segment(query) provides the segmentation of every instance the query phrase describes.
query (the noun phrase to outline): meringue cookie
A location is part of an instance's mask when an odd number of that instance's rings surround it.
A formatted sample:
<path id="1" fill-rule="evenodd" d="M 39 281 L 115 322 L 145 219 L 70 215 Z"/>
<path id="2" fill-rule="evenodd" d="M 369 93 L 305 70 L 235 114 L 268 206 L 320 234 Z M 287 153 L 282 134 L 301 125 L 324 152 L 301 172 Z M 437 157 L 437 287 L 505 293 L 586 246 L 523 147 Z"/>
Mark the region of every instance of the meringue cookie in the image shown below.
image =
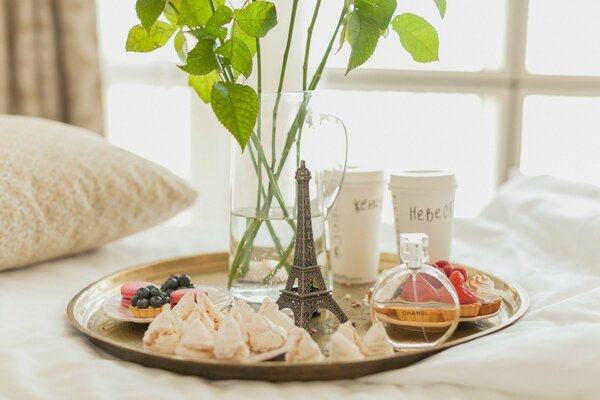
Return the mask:
<path id="1" fill-rule="evenodd" d="M 177 345 L 180 339 L 180 329 L 174 322 L 174 320 L 171 315 L 170 307 L 164 306 L 161 312 L 150 324 L 144 334 L 143 339 L 143 347 L 148 350 L 159 353 L 168 354 L 174 354 Z"/>
<path id="2" fill-rule="evenodd" d="M 172 309 L 173 313 L 183 321 L 186 321 L 189 316 L 196 308 L 196 304 L 194 298 L 194 293 L 189 292 L 184 295 L 176 305 Z"/>
<path id="3" fill-rule="evenodd" d="M 338 332 L 342 334 L 348 339 L 353 342 L 356 346 L 360 348 L 361 344 L 361 340 L 352 323 L 350 320 L 349 320 L 339 326 L 337 332 Z"/>
<path id="4" fill-rule="evenodd" d="M 363 354 L 368 357 L 385 356 L 394 354 L 394 349 L 389 340 L 389 338 L 382 323 L 380 322 L 376 322 L 368 330 L 364 337 L 360 348 Z"/>
<path id="5" fill-rule="evenodd" d="M 187 325 L 189 325 L 175 349 L 175 354 L 182 356 L 198 359 L 209 359 L 213 357 L 214 343 L 214 337 L 199 319 L 194 319 Z"/>
<path id="6" fill-rule="evenodd" d="M 345 336 L 343 333 L 337 332 L 332 335 L 328 348 L 329 354 L 329 359 L 331 362 L 346 361 L 354 361 L 364 359 L 364 356 L 356 344 Z"/>
<path id="7" fill-rule="evenodd" d="M 214 354 L 217 359 L 235 359 L 239 360 L 249 357 L 249 349 L 242 335 L 241 329 L 238 323 L 233 316 L 227 315 L 221 322 L 221 323 L 215 338 Z"/>
<path id="8" fill-rule="evenodd" d="M 186 322 L 188 327 L 193 321 L 197 320 L 201 322 L 213 336 L 217 333 L 213 322 L 211 318 L 207 314 L 196 309 L 191 313 Z"/>
<path id="9" fill-rule="evenodd" d="M 281 327 L 274 324 L 266 317 L 260 314 L 252 314 L 250 321 L 247 327 L 248 337 L 248 343 L 251 351 L 258 353 L 261 353 L 277 349 L 283 346 L 286 342 L 287 332 Z"/>
<path id="10" fill-rule="evenodd" d="M 241 329 L 244 340 L 248 343 L 249 338 L 248 331 L 249 326 L 255 314 L 254 310 L 242 299 L 238 299 L 234 304 L 230 310 L 229 314 L 233 316 L 239 324 Z"/>
<path id="11" fill-rule="evenodd" d="M 291 363 L 311 363 L 324 361 L 325 359 L 317 343 L 313 340 L 308 332 L 301 328 L 296 327 L 288 338 L 288 349 L 285 358 L 286 362 Z"/>
<path id="12" fill-rule="evenodd" d="M 480 273 L 473 276 L 468 279 L 468 285 L 474 290 L 476 297 L 480 300 L 485 304 L 493 303 L 500 300 L 500 296 L 498 292 L 495 288 L 495 284 L 494 281 L 485 275 Z"/>
<path id="13" fill-rule="evenodd" d="M 288 335 L 290 335 L 297 328 L 294 323 L 294 321 L 283 312 L 279 310 L 279 306 L 275 303 L 271 302 L 267 296 L 263 301 L 259 309 L 258 313 L 263 315 L 276 325 L 277 325 L 285 329 Z"/>
<path id="14" fill-rule="evenodd" d="M 202 312 L 205 312 L 210 318 L 213 322 L 215 329 L 219 330 L 219 326 L 224 317 L 220 310 L 215 306 L 205 293 L 198 293 L 197 298 L 197 309 Z"/>

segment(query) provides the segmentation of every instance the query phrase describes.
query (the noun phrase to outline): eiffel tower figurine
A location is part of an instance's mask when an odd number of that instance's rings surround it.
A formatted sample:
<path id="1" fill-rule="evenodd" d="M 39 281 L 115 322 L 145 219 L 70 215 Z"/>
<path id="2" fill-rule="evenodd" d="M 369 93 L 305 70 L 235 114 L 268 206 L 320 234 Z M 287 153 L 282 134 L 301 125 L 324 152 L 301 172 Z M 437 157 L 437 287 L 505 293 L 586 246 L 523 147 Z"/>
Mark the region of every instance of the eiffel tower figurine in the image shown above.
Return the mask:
<path id="1" fill-rule="evenodd" d="M 300 167 L 296 172 L 297 190 L 297 226 L 294 261 L 284 290 L 281 290 L 281 294 L 277 302 L 280 309 L 289 308 L 294 312 L 295 325 L 308 330 L 312 315 L 319 309 L 326 309 L 332 312 L 342 323 L 349 319 L 332 297 L 332 291 L 327 289 L 320 267 L 316 260 L 311 219 L 311 209 L 308 183 L 311 178 L 311 173 L 305 166 L 305 161 L 302 159 Z"/>

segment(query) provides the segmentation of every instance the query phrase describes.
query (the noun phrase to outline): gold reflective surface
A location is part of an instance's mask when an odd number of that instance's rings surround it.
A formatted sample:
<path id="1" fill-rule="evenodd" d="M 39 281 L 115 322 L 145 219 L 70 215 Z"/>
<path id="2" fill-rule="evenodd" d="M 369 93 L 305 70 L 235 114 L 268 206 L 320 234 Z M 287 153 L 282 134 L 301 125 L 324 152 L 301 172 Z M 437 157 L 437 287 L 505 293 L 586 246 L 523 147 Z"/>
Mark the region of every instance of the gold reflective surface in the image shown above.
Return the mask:
<path id="1" fill-rule="evenodd" d="M 529 307 L 529 300 L 523 289 L 486 273 L 495 283 L 503 298 L 501 310 L 495 317 L 475 322 L 461 323 L 450 339 L 436 350 L 412 352 L 397 352 L 394 356 L 371 358 L 356 362 L 308 364 L 287 364 L 282 361 L 271 361 L 253 364 L 233 363 L 213 360 L 193 361 L 177 356 L 159 355 L 142 349 L 142 337 L 147 325 L 110 320 L 102 311 L 102 303 L 109 297 L 119 293 L 122 284 L 129 281 L 149 281 L 160 285 L 170 275 L 176 273 L 188 273 L 194 283 L 225 288 L 228 259 L 227 253 L 212 253 L 147 263 L 126 269 L 105 277 L 85 288 L 70 301 L 67 310 L 68 317 L 73 326 L 88 337 L 91 342 L 116 357 L 151 367 L 161 368 L 184 374 L 201 376 L 210 379 L 250 379 L 280 382 L 297 381 L 348 379 L 407 366 L 443 349 L 487 335 L 509 326 L 521 317 Z M 371 285 L 360 285 L 346 286 L 334 284 L 334 296 L 342 308 L 356 325 L 357 330 L 362 337 L 370 325 L 370 309 L 361 302 Z M 337 319 L 326 311 L 311 321 L 316 330 L 313 337 L 323 349 L 337 327 Z M 381 270 L 397 265 L 396 255 L 381 254 Z M 476 269 L 465 267 L 469 275 L 480 272 Z"/>

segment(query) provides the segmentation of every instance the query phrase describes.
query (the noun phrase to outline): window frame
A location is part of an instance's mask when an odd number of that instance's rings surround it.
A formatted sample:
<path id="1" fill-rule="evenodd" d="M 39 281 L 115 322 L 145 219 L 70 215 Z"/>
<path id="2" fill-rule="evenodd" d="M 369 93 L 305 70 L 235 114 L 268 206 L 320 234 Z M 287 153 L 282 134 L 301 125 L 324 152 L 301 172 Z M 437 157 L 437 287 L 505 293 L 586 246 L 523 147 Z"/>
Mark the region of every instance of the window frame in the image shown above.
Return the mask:
<path id="1" fill-rule="evenodd" d="M 526 69 L 527 28 L 528 20 L 529 0 L 508 0 L 506 17 L 504 67 L 497 71 L 458 72 L 452 71 L 432 71 L 379 69 L 364 67 L 354 71 L 349 76 L 345 76 L 345 70 L 341 68 L 326 68 L 322 87 L 326 89 L 339 90 L 430 92 L 447 93 L 473 93 L 483 95 L 492 95 L 499 100 L 499 110 L 496 176 L 496 186 L 509 179 L 512 170 L 520 168 L 523 107 L 525 97 L 532 94 L 540 94 L 570 96 L 592 96 L 596 97 L 600 95 L 600 77 L 586 76 L 551 75 L 531 74 Z"/>
<path id="2" fill-rule="evenodd" d="M 442 71 L 426 71 L 399 69 L 377 69 L 363 66 L 346 76 L 343 68 L 326 67 L 320 89 L 366 91 L 394 91 L 456 93 L 469 93 L 492 97 L 498 101 L 497 139 L 496 144 L 495 187 L 509 179 L 512 171 L 520 167 L 523 107 L 525 97 L 532 94 L 571 96 L 600 96 L 600 77 L 530 74 L 526 69 L 527 32 L 529 0 L 507 0 L 504 59 L 504 66 L 499 70 L 487 70 L 472 72 Z M 221 215 L 227 215 L 228 194 L 219 192 L 223 182 L 229 179 L 230 138 L 225 135 L 205 135 L 191 134 L 191 148 L 206 148 L 219 149 L 219 153 L 191 151 L 192 185 L 212 193 L 216 201 L 210 201 L 210 207 L 194 210 L 194 217 L 208 222 L 221 220 Z M 187 79 L 171 62 L 161 61 L 132 66 L 120 64 L 110 64 L 102 57 L 103 80 L 104 90 L 111 84 L 151 84 L 159 86 L 187 86 Z M 222 129 L 209 108 L 194 97 L 189 106 L 193 108 L 191 126 L 192 132 L 218 131 Z M 212 167 L 216 161 L 221 165 L 217 172 Z M 210 214 L 202 210 L 212 209 Z M 220 212 L 213 212 L 216 207 Z"/>

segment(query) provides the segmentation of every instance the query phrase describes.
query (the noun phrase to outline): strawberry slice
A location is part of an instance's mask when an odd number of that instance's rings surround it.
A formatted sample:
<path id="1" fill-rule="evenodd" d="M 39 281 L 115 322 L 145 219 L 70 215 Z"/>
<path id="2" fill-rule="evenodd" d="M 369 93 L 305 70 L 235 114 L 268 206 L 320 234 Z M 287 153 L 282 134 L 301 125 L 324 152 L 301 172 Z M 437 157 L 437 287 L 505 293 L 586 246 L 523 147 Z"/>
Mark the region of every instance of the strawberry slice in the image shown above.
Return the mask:
<path id="1" fill-rule="evenodd" d="M 468 275 L 465 269 L 461 267 L 453 267 L 453 272 L 456 271 L 460 272 L 463 276 L 466 282 L 467 279 L 468 281 Z"/>
<path id="2" fill-rule="evenodd" d="M 435 261 L 434 265 L 441 269 L 443 269 L 445 267 L 450 265 L 450 263 L 446 260 L 440 260 L 436 262 Z"/>
<path id="3" fill-rule="evenodd" d="M 478 302 L 474 292 L 466 282 L 464 277 L 462 273 L 458 271 L 451 272 L 449 279 L 457 293 L 460 304 L 472 304 Z"/>
<path id="4" fill-rule="evenodd" d="M 454 270 L 455 269 L 451 266 L 449 265 L 442 267 L 443 271 L 447 277 L 450 277 L 451 274 Z"/>
<path id="5" fill-rule="evenodd" d="M 410 277 L 406 282 L 400 296 L 403 300 L 412 302 L 416 302 L 439 301 L 439 296 L 437 291 L 425 278 L 425 277 L 419 274 L 414 282 Z M 416 296 L 414 295 L 416 290 Z"/>

